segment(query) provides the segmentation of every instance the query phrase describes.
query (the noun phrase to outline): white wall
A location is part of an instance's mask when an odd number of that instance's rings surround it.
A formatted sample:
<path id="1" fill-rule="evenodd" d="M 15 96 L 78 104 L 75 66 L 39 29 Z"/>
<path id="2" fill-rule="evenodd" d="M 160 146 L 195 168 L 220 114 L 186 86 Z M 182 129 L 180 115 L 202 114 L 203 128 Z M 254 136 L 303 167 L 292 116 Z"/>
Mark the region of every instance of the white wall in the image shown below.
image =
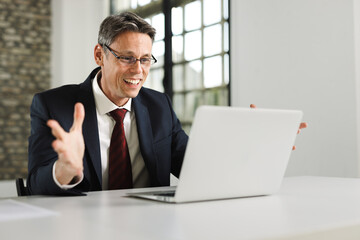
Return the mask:
<path id="1" fill-rule="evenodd" d="M 97 42 L 97 37 L 100 24 L 104 18 L 108 15 L 108 1 L 98 0 L 52 0 L 52 30 L 51 63 L 52 81 L 51 86 L 54 87 L 71 83 L 79 83 L 85 80 L 91 70 L 96 67 L 93 55 L 93 49 Z"/>
<path id="2" fill-rule="evenodd" d="M 258 107 L 292 109 L 301 109 L 304 113 L 304 119 L 310 126 L 299 135 L 296 142 L 297 150 L 293 151 L 286 175 L 316 175 L 353 177 L 360 176 L 358 147 L 359 105 L 359 60 L 359 17 L 354 12 L 360 13 L 358 0 L 231 0 L 231 54 L 232 106 L 247 106 L 251 103 L 256 103 Z"/>
<path id="3" fill-rule="evenodd" d="M 360 143 L 360 63 L 360 38 L 360 0 L 354 0 L 354 24 L 355 46 L 355 79 L 356 85 L 355 83 L 356 93 L 356 99 L 357 127 L 357 144 Z M 357 169 L 358 177 L 360 174 L 360 147 L 358 144 L 357 146 L 357 151 L 358 159 Z"/>

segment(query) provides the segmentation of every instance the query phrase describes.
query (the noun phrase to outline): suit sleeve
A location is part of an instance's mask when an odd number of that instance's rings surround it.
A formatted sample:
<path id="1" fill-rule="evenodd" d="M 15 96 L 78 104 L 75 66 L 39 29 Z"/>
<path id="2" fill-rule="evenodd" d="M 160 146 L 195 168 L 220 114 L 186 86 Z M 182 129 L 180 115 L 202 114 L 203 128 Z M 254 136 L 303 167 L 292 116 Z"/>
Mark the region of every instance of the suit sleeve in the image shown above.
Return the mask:
<path id="1" fill-rule="evenodd" d="M 30 110 L 31 122 L 31 133 L 29 138 L 28 155 L 28 173 L 27 184 L 30 194 L 55 195 L 79 195 L 80 193 L 75 190 L 64 190 L 57 186 L 53 179 L 52 172 L 53 163 L 57 160 L 57 154 L 53 149 L 51 145 L 54 139 L 50 129 L 46 124 L 48 120 L 52 118 L 51 114 L 42 94 L 36 94 L 33 99 Z"/>

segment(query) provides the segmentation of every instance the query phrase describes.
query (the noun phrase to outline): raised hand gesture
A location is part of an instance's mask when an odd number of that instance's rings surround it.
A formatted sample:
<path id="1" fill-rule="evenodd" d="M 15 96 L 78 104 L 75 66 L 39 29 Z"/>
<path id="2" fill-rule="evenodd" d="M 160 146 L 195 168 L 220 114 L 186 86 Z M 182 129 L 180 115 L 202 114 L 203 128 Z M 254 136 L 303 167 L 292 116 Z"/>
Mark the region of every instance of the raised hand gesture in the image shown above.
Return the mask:
<path id="1" fill-rule="evenodd" d="M 85 115 L 85 111 L 83 105 L 80 103 L 76 103 L 74 109 L 74 121 L 72 126 L 69 132 L 66 132 L 60 125 L 57 121 L 53 120 L 48 120 L 47 125 L 51 128 L 53 136 L 56 138 L 52 144 L 53 149 L 58 153 L 58 159 L 55 168 L 55 176 L 58 182 L 63 185 L 68 184 L 74 180 L 75 181 L 82 176 L 83 168 L 83 159 L 85 147 L 84 142 L 82 131 L 82 126 Z"/>

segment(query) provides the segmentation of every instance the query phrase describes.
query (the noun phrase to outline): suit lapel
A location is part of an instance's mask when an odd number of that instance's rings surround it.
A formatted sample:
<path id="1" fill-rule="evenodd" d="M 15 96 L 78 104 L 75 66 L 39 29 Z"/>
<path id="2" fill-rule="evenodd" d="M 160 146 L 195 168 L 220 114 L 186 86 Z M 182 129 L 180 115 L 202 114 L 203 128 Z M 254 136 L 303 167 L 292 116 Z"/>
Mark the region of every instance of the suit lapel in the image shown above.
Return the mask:
<path id="1" fill-rule="evenodd" d="M 86 149 L 88 152 L 97 176 L 100 186 L 102 185 L 101 159 L 100 150 L 97 119 L 95 102 L 92 89 L 92 80 L 95 76 L 99 69 L 95 69 L 86 80 L 86 81 L 81 84 L 80 87 L 79 102 L 83 103 L 85 110 L 85 118 L 83 124 L 83 133 Z"/>
<path id="2" fill-rule="evenodd" d="M 136 117 L 136 121 L 139 141 L 141 153 L 147 168 L 151 177 L 152 178 L 156 176 L 156 168 L 155 153 L 153 145 L 153 137 L 151 124 L 149 116 L 148 108 L 141 102 L 141 90 L 139 95 L 133 99 L 133 105 Z"/>

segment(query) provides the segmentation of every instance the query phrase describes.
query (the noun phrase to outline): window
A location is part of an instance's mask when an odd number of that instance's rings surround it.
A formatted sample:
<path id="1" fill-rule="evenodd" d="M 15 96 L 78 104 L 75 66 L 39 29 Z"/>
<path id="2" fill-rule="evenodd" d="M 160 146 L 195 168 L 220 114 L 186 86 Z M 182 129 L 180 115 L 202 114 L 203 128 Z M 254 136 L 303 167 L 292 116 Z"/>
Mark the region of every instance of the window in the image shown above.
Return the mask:
<path id="1" fill-rule="evenodd" d="M 172 98 L 174 109 L 184 128 L 188 133 L 192 122 L 196 108 L 201 105 L 229 105 L 229 77 L 229 0 L 111 0 L 111 12 L 134 11 L 145 19 L 156 28 L 157 32 L 153 47 L 153 54 L 159 62 L 152 66 L 148 79 L 144 86 L 160 91 L 165 92 Z"/>

